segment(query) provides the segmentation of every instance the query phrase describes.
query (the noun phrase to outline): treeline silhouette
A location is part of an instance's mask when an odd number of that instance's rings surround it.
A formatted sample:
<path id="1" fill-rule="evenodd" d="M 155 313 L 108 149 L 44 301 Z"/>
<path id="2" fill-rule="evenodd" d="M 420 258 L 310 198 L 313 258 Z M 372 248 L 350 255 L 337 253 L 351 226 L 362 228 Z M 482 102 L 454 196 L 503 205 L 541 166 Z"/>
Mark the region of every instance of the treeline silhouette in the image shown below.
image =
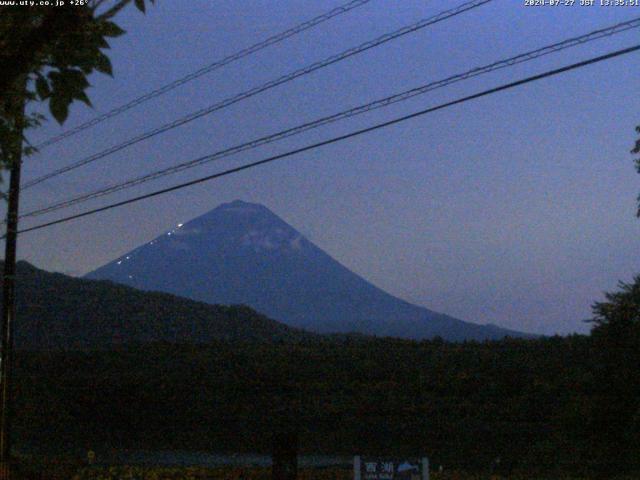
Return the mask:
<path id="1" fill-rule="evenodd" d="M 52 450 L 159 449 L 269 453 L 273 431 L 294 430 L 298 436 L 301 453 L 428 455 L 433 464 L 482 471 L 499 457 L 505 469 L 548 472 L 619 471 L 633 467 L 637 444 L 638 383 L 631 378 L 616 388 L 605 376 L 597 338 L 582 336 L 453 344 L 436 340 L 423 342 L 343 337 L 274 343 L 219 341 L 199 346 L 162 343 L 122 347 L 116 351 L 82 352 L 22 352 L 18 355 L 16 443 L 25 447 Z"/>

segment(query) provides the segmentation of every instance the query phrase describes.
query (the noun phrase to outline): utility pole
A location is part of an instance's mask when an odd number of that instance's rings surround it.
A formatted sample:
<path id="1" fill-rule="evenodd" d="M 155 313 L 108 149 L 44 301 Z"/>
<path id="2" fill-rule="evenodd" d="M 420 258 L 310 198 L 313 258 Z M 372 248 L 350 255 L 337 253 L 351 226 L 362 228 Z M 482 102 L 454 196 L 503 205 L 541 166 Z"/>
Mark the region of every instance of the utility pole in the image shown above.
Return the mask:
<path id="1" fill-rule="evenodd" d="M 13 122 L 13 134 L 3 160 L 7 161 L 10 173 L 7 212 L 7 225 L 5 241 L 5 257 L 4 261 L 2 314 L 1 321 L 0 382 L 0 480 L 8 480 L 11 475 L 11 457 L 12 393 L 13 389 L 12 376 L 14 340 L 13 331 L 15 319 L 16 256 L 19 204 L 20 180 L 23 140 L 25 99 L 24 94 L 26 87 L 24 79 L 20 80 L 16 89 L 8 94 L 8 113 Z"/>

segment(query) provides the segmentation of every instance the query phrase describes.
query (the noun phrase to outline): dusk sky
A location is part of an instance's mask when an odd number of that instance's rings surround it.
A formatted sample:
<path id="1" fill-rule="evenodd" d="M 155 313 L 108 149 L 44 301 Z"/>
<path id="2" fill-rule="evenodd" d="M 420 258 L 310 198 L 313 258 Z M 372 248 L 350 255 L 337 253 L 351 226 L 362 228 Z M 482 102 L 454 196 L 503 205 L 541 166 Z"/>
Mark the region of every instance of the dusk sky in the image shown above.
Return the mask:
<path id="1" fill-rule="evenodd" d="M 640 123 L 640 53 L 635 53 L 430 114 L 378 131 L 183 190 L 20 236 L 18 256 L 46 270 L 82 275 L 174 227 L 234 199 L 264 204 L 338 261 L 381 288 L 408 301 L 468 321 L 545 334 L 587 332 L 591 304 L 640 271 L 640 221 L 634 217 L 640 184 L 629 153 L 636 137 L 634 127 Z M 20 205 L 23 212 L 274 132 L 533 49 L 640 16 L 640 7 L 563 6 L 526 7 L 523 0 L 498 0 L 330 66 L 24 191 Z M 51 120 L 29 136 L 36 143 L 261 40 L 340 5 L 347 0 L 266 0 L 262 1 L 160 0 L 143 15 L 131 6 L 116 19 L 128 34 L 112 41 L 113 78 L 95 74 L 89 94 L 95 109 L 75 103 L 63 129 Z M 457 1 L 376 0 L 212 73 L 46 149 L 24 161 L 23 182 L 235 94 L 461 3 Z M 65 210 L 21 222 L 24 228 L 296 148 L 553 68 L 640 43 L 637 29 L 450 86 L 392 106 Z"/>

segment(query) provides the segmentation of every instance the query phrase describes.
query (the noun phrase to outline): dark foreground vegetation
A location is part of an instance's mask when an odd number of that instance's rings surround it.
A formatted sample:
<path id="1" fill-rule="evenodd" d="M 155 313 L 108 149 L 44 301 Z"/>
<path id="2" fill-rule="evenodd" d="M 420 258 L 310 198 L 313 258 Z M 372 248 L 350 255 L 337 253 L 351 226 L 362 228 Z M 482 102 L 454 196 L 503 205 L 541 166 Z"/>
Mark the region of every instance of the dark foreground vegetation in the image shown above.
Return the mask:
<path id="1" fill-rule="evenodd" d="M 123 347 L 116 351 L 50 353 L 22 352 L 18 355 L 16 446 L 51 453 L 103 451 L 111 448 L 270 452 L 273 431 L 297 429 L 301 452 L 353 454 L 379 453 L 409 455 L 426 453 L 434 465 L 444 465 L 447 470 L 486 471 L 498 455 L 506 471 L 619 474 L 637 465 L 640 421 L 638 417 L 638 337 L 627 333 L 618 339 L 597 331 L 592 337 L 581 336 L 479 343 L 451 344 L 438 341 L 416 342 L 387 339 L 338 339 L 292 343 L 216 342 L 203 346 L 160 344 Z"/>
<path id="2" fill-rule="evenodd" d="M 245 307 L 211 306 L 164 294 L 146 293 L 107 282 L 91 282 L 47 273 L 21 263 L 17 331 L 15 448 L 45 456 L 82 459 L 90 449 L 103 459 L 106 453 L 126 449 L 272 453 L 274 436 L 297 434 L 300 453 L 411 455 L 429 455 L 433 466 L 475 473 L 489 473 L 499 456 L 501 474 L 509 476 L 521 471 L 538 478 L 580 474 L 592 478 L 639 473 L 640 460 L 640 276 L 595 307 L 592 335 L 484 342 L 450 343 L 438 339 L 420 342 L 353 335 L 319 336 L 286 327 Z"/>
<path id="3" fill-rule="evenodd" d="M 61 479 L 86 480 L 230 480 L 272 480 L 271 467 L 231 467 L 227 466 L 209 467 L 165 467 L 143 466 L 98 466 L 90 467 L 74 465 L 52 465 L 45 475 L 39 475 L 39 470 L 31 469 L 32 477 L 24 478 L 45 478 L 55 480 Z M 590 480 L 597 477 L 565 475 L 548 475 L 542 476 L 523 473 L 516 473 L 508 476 L 466 472 L 458 470 L 431 471 L 431 480 L 502 480 L 507 479 L 514 480 Z M 302 468 L 298 470 L 296 479 L 301 480 L 353 480 L 353 469 L 346 466 L 340 467 L 316 468 Z M 616 475 L 615 480 L 637 480 L 637 476 L 627 475 Z M 23 475 L 28 475 L 30 470 L 25 470 Z"/>

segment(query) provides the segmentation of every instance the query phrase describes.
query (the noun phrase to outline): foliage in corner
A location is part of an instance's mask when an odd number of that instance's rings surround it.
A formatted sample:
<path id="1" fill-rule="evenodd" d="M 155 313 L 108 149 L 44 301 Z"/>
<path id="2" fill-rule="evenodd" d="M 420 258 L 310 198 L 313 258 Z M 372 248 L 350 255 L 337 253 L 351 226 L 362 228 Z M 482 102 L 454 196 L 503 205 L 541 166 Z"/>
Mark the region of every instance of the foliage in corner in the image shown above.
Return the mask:
<path id="1" fill-rule="evenodd" d="M 640 274 L 630 283 L 620 282 L 617 291 L 605 294 L 606 301 L 593 304 L 593 354 L 590 361 L 592 365 L 593 381 L 592 389 L 595 395 L 594 408 L 588 420 L 594 458 L 603 468 L 601 473 L 607 475 L 620 470 L 620 465 L 638 465 L 640 458 L 640 378 L 637 374 L 637 367 L 640 362 Z"/>
<path id="2" fill-rule="evenodd" d="M 615 327 L 628 328 L 636 326 L 640 326 L 640 274 L 634 278 L 633 283 L 620 282 L 618 286 L 619 290 L 615 292 L 605 293 L 606 302 L 596 302 L 592 307 L 594 315 L 592 321 L 595 325 L 596 329 L 600 328 Z"/>
<path id="3" fill-rule="evenodd" d="M 67 119 L 70 104 L 76 100 L 92 105 L 86 91 L 90 85 L 87 77 L 95 71 L 112 75 L 111 62 L 105 52 L 109 47 L 108 39 L 117 37 L 125 33 L 113 20 L 114 16 L 131 2 L 141 11 L 145 12 L 145 0 L 120 0 L 104 9 L 105 0 L 90 0 L 83 6 L 70 5 L 55 7 L 30 7 L 24 6 L 2 7 L 0 29 L 0 70 L 2 74 L 0 78 L 0 167 L 5 168 L 11 161 L 9 154 L 10 146 L 20 139 L 27 145 L 26 138 L 16 139 L 19 125 L 26 129 L 39 125 L 43 119 L 42 115 L 30 114 L 20 120 L 23 103 L 48 101 L 51 115 L 61 124 Z M 27 147 L 25 153 L 30 153 L 31 148 Z M 152 3 L 156 0 L 147 0 Z"/>

